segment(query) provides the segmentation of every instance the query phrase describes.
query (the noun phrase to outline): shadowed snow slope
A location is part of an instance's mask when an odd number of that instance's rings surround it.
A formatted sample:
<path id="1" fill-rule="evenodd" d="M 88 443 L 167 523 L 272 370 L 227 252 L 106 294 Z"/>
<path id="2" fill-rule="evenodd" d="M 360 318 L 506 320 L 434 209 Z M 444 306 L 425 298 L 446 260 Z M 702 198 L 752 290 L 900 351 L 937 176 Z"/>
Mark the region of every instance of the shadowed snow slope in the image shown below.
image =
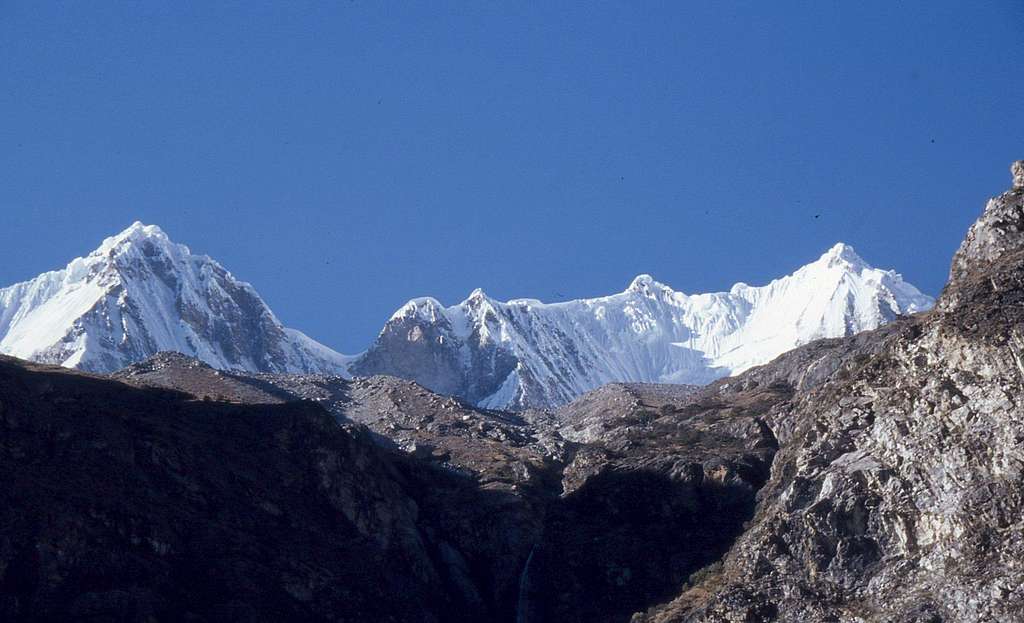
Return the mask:
<path id="1" fill-rule="evenodd" d="M 701 384 L 760 365 L 795 347 L 819 338 L 845 336 L 880 326 L 898 316 L 928 309 L 934 302 L 894 272 L 873 268 L 842 242 L 794 273 L 758 288 L 739 283 L 727 292 L 689 295 L 674 291 L 645 274 L 636 278 L 624 292 L 606 297 L 549 304 L 530 299 L 497 302 L 478 289 L 460 304 L 446 308 L 433 298 L 413 299 L 393 315 L 370 350 L 352 365 L 356 374 L 384 373 L 413 379 L 436 391 L 457 395 L 488 408 L 550 407 L 559 405 L 608 382 L 647 382 Z"/>
<path id="2" fill-rule="evenodd" d="M 190 354 L 218 368 L 268 372 L 344 372 L 348 359 L 299 332 L 283 327 L 250 284 L 239 281 L 208 256 L 192 254 L 186 246 L 173 243 L 160 228 L 136 222 L 122 233 L 104 240 L 100 247 L 84 258 L 76 258 L 65 269 L 42 274 L 35 279 L 0 290 L 0 352 L 22 358 L 99 372 L 110 372 L 164 350 Z"/>

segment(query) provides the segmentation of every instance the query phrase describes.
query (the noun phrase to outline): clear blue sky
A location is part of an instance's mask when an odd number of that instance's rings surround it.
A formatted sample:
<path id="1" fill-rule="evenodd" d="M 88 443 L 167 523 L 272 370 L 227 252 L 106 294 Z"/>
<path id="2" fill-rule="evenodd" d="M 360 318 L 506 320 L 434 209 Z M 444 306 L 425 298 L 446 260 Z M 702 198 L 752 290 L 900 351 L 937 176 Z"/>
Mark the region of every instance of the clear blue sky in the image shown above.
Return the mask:
<path id="1" fill-rule="evenodd" d="M 686 292 L 726 289 L 738 279 L 757 285 L 795 269 L 842 239 L 874 265 L 896 268 L 925 291 L 936 294 L 944 283 L 951 254 L 988 197 L 1009 187 L 1009 161 L 1024 157 L 1024 1 L 894 2 L 379 3 L 298 3 L 0 2 L 0 284 L 10 284 L 63 265 L 137 219 L 162 226 L 175 239 L 216 258 L 237 276 L 253 283 L 283 321 L 346 353 L 364 349 L 393 310 L 410 297 L 428 294 L 454 304 L 479 285 L 493 296 L 553 299 L 615 293 L 642 271 Z"/>

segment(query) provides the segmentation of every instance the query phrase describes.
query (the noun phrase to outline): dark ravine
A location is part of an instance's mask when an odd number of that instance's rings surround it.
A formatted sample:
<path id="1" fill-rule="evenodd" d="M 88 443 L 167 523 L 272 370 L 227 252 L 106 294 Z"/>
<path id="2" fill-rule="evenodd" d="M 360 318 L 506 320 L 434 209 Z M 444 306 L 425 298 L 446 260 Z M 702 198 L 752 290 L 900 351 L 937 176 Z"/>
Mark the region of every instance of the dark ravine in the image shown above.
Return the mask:
<path id="1" fill-rule="evenodd" d="M 1017 163 L 1013 188 L 990 202 L 954 258 L 951 278 L 935 309 L 853 337 L 813 342 L 738 376 L 702 388 L 619 384 L 598 390 L 557 411 L 513 413 L 481 410 L 398 378 L 226 374 L 180 355 L 162 354 L 108 378 L 0 357 L 0 621 L 486 621 L 534 623 L 550 621 L 1024 621 L 1024 413 L 1024 164 Z"/>

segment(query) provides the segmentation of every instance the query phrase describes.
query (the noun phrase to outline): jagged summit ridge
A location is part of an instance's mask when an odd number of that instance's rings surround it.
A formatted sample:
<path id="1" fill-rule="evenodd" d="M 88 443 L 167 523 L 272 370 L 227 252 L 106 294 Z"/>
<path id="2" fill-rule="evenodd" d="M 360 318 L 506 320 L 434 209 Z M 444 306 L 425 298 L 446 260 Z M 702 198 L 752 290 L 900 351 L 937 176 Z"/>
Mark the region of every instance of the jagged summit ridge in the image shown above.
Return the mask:
<path id="1" fill-rule="evenodd" d="M 433 298 L 413 299 L 392 316 L 369 351 L 352 363 L 356 374 L 384 373 L 413 379 L 436 391 L 458 395 L 489 409 L 557 406 L 608 382 L 647 382 L 700 384 L 765 363 L 785 351 L 818 338 L 843 336 L 874 328 L 901 315 L 929 309 L 934 301 L 903 280 L 897 272 L 872 268 L 849 244 L 837 243 L 817 259 L 788 276 L 759 287 L 738 283 L 725 293 L 687 294 L 677 291 L 646 274 L 637 275 L 623 292 L 603 297 L 547 304 L 531 298 L 499 302 L 476 290 L 465 301 L 447 308 Z"/>
<path id="2" fill-rule="evenodd" d="M 146 225 L 139 221 L 136 221 L 127 228 L 121 232 L 113 236 L 107 237 L 93 253 L 96 254 L 105 254 L 118 248 L 125 243 L 131 243 L 135 244 L 140 243 L 146 240 L 155 240 L 164 243 L 170 243 L 170 240 L 166 233 L 157 225 Z M 177 245 L 183 247 L 187 249 L 184 245 Z"/>
<path id="3" fill-rule="evenodd" d="M 844 262 L 852 266 L 863 267 L 870 267 L 865 260 L 863 260 L 852 246 L 842 242 L 839 242 L 832 247 L 819 258 L 819 262 L 832 263 L 837 263 Z"/>
<path id="4" fill-rule="evenodd" d="M 187 246 L 174 243 L 160 227 L 136 222 L 118 234 L 105 239 L 91 254 L 71 261 L 64 269 L 45 273 L 36 278 L 0 290 L 0 353 L 99 372 L 113 371 L 161 351 L 178 351 L 196 357 L 215 367 L 260 372 L 344 372 L 348 359 L 294 330 L 283 327 L 249 283 L 241 282 L 208 256 L 193 254 Z"/>

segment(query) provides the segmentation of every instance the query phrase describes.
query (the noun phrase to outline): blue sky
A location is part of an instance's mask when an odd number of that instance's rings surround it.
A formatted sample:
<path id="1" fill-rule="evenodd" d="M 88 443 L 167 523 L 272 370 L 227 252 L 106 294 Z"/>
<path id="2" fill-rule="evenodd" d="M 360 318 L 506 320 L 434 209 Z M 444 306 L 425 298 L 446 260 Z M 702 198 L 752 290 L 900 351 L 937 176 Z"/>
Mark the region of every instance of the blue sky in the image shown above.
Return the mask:
<path id="1" fill-rule="evenodd" d="M 684 292 L 722 290 L 737 281 L 760 284 L 812 260 L 841 239 L 876 266 L 895 268 L 924 290 L 935 295 L 945 282 L 951 254 L 988 197 L 1009 187 L 1009 161 L 1024 158 L 1024 2 L 901 2 L 373 3 L 360 1 L 332 3 L 0 3 L 0 285 L 12 283 L 61 266 L 136 220 L 161 225 L 175 239 L 216 258 L 239 277 L 253 283 L 283 321 L 346 353 L 364 349 L 393 310 L 410 297 L 429 294 L 453 304 L 479 286 L 495 297 L 575 298 L 621 291 L 636 273 L 648 273 Z"/>

